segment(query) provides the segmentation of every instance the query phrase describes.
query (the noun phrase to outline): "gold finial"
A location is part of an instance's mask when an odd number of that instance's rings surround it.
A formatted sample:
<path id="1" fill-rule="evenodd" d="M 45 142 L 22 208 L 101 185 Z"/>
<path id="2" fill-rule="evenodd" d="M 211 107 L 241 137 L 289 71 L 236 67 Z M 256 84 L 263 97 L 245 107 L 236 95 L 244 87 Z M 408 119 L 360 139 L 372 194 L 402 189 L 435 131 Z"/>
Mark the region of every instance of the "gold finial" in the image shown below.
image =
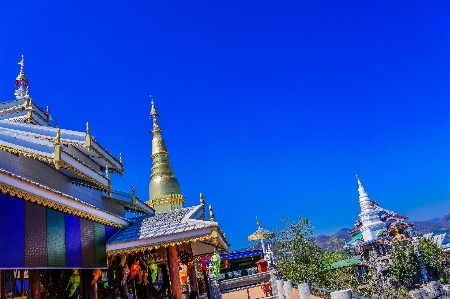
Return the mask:
<path id="1" fill-rule="evenodd" d="M 57 132 L 57 134 L 55 139 L 55 143 L 56 145 L 60 145 L 61 143 L 60 133 L 60 129 L 58 127 Z"/>
<path id="2" fill-rule="evenodd" d="M 213 209 L 212 205 L 209 206 L 210 216 L 210 221 L 213 222 L 215 221 L 214 212 L 213 214 Z"/>
<path id="3" fill-rule="evenodd" d="M 226 239 L 227 238 L 226 233 L 223 233 L 223 235 L 225 238 Z"/>
<path id="4" fill-rule="evenodd" d="M 201 192 L 200 195 L 200 203 L 201 205 L 205 205 L 205 200 Z"/>
<path id="5" fill-rule="evenodd" d="M 86 122 L 86 134 L 90 135 L 90 131 L 89 122 Z"/>
<path id="6" fill-rule="evenodd" d="M 32 98 L 29 97 L 29 88 L 28 85 L 25 91 L 25 96 L 24 96 L 26 103 L 26 107 L 32 107 Z"/>
<path id="7" fill-rule="evenodd" d="M 259 228 L 261 228 L 261 223 L 259 219 L 257 218 L 259 217 L 256 217 L 256 221 Z"/>
<path id="8" fill-rule="evenodd" d="M 152 133 L 155 135 L 160 135 L 162 131 L 158 124 L 157 117 L 159 117 L 159 115 L 155 107 L 154 102 L 152 95 L 150 95 L 151 101 L 150 119 L 151 117 L 153 120 L 153 128 Z"/>
<path id="9" fill-rule="evenodd" d="M 108 178 L 110 178 L 109 169 L 107 165 L 105 168 L 106 178 L 110 179 Z"/>
<path id="10" fill-rule="evenodd" d="M 132 201 L 133 207 L 135 210 L 137 205 L 136 200 L 136 196 L 135 187 L 136 186 L 132 185 Z"/>
<path id="11" fill-rule="evenodd" d="M 46 108 L 46 114 L 49 115 L 50 113 L 50 109 L 48 105 Z"/>
<path id="12" fill-rule="evenodd" d="M 123 161 L 122 154 L 121 152 L 119 156 L 120 158 L 120 163 L 123 164 Z"/>
<path id="13" fill-rule="evenodd" d="M 154 104 L 154 100 L 152 95 L 150 95 L 151 103 L 150 118 L 156 119 L 154 118 L 159 117 L 159 115 L 156 109 Z"/>
<path id="14" fill-rule="evenodd" d="M 58 120 L 55 120 L 55 128 L 58 128 Z"/>

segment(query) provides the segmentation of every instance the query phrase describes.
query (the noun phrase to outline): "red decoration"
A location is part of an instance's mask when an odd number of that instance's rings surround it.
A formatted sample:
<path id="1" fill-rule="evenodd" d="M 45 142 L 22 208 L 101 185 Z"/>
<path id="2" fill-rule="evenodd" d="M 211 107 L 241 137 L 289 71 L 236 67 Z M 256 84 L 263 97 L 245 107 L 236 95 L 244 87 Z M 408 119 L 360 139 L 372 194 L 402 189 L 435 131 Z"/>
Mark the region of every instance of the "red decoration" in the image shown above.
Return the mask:
<path id="1" fill-rule="evenodd" d="M 139 261 L 135 261 L 131 267 L 131 273 L 130 278 L 129 280 L 133 279 L 137 273 L 138 273 L 141 268 L 140 269 Z"/>

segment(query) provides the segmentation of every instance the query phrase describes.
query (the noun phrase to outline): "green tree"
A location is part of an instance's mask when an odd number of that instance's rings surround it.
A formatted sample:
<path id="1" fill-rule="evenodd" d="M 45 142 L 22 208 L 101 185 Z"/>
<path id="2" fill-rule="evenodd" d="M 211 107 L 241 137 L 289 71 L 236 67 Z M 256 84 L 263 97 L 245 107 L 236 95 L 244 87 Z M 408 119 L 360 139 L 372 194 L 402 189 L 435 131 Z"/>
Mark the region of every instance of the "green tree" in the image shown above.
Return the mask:
<path id="1" fill-rule="evenodd" d="M 349 257 L 344 251 L 338 252 L 324 251 L 316 244 L 313 235 L 313 229 L 308 219 L 298 216 L 295 222 L 288 219 L 282 220 L 284 226 L 275 231 L 275 237 L 273 243 L 273 249 L 277 262 L 277 267 L 283 280 L 291 280 L 298 283 L 307 282 L 312 285 L 333 290 L 354 288 L 358 285 L 355 274 L 355 268 L 350 267 L 335 269 L 330 269 L 329 265 L 335 262 Z"/>

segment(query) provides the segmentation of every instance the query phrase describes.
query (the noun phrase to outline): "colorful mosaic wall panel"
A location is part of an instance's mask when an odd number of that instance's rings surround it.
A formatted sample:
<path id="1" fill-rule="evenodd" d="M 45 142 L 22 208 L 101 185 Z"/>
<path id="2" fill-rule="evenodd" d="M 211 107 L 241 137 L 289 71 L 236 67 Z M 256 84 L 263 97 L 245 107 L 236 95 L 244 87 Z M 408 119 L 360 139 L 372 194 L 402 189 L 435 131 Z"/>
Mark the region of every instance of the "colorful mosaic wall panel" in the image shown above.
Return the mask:
<path id="1" fill-rule="evenodd" d="M 0 194 L 0 269 L 17 268 L 102 268 L 106 267 L 106 242 L 118 229 L 97 223 L 55 210 L 4 194 Z"/>

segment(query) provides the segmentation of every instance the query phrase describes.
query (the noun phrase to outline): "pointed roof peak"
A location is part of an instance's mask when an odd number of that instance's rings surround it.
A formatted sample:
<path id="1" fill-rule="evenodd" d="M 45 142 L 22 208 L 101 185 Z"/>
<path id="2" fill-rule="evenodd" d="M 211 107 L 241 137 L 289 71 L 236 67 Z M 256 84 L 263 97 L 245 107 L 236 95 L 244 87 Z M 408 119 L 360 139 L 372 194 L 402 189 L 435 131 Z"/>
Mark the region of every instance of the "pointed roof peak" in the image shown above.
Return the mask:
<path id="1" fill-rule="evenodd" d="M 151 101 L 150 119 L 151 117 L 153 120 L 153 128 L 152 133 L 155 135 L 161 135 L 162 130 L 159 126 L 157 119 L 158 116 L 159 118 L 159 115 L 155 107 L 154 103 L 154 99 L 152 95 L 150 95 Z"/>
<path id="2" fill-rule="evenodd" d="M 368 196 L 367 191 L 366 193 L 365 189 L 362 184 L 359 176 L 357 172 L 356 175 L 356 176 L 358 184 L 358 190 L 361 198 L 361 196 Z"/>
<path id="3" fill-rule="evenodd" d="M 25 75 L 24 66 L 24 55 L 22 55 L 22 58 L 20 62 L 17 63 L 21 66 L 20 69 L 19 75 L 17 76 L 15 82 L 13 83 L 17 86 L 28 86 L 29 84 L 29 82 Z"/>
<path id="4" fill-rule="evenodd" d="M 361 182 L 358 174 L 356 172 L 356 177 L 358 181 L 359 203 L 360 202 L 361 213 L 366 213 L 374 210 L 375 208 L 373 201 L 370 199 L 369 195 L 366 191 Z"/>
<path id="5" fill-rule="evenodd" d="M 152 95 L 150 95 L 151 103 L 150 118 L 157 119 L 155 118 L 160 116 L 159 115 L 155 107 L 154 103 L 154 99 Z"/>

